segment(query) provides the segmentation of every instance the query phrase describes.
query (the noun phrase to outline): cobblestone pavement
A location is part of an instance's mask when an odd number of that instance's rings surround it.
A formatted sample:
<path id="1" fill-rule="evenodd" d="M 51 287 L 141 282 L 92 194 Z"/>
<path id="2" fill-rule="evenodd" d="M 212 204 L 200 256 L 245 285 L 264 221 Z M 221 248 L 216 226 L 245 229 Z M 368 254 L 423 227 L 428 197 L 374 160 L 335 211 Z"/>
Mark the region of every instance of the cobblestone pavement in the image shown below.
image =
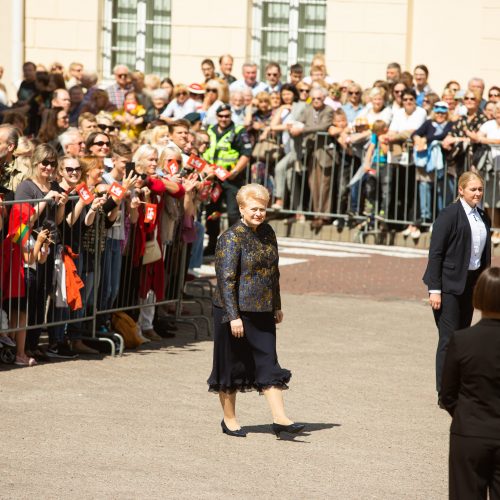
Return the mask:
<path id="1" fill-rule="evenodd" d="M 120 358 L 84 359 L 21 369 L 0 365 L 1 436 L 0 473 L 2 498 L 217 499 L 221 498 L 256 499 L 446 499 L 449 416 L 436 406 L 433 365 L 436 334 L 429 308 L 423 302 L 425 291 L 420 283 L 425 258 L 404 258 L 371 254 L 367 257 L 333 257 L 283 253 L 282 283 L 285 320 L 277 332 L 280 363 L 294 372 L 286 398 L 289 416 L 307 424 L 307 431 L 294 439 L 276 440 L 268 428 L 271 420 L 264 398 L 252 393 L 238 396 L 239 419 L 250 435 L 243 440 L 222 435 L 218 397 L 207 393 L 205 381 L 210 371 L 212 342 L 204 335 L 194 342 L 192 331 L 183 326 L 173 341 L 166 340 Z"/>

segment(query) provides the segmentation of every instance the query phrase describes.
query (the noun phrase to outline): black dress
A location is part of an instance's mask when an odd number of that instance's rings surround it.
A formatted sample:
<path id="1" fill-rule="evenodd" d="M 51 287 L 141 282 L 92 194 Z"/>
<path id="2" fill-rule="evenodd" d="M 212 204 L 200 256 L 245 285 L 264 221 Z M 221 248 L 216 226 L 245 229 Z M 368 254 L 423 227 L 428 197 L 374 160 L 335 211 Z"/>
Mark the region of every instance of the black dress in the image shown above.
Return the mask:
<path id="1" fill-rule="evenodd" d="M 292 373 L 280 367 L 276 352 L 276 332 L 274 312 L 281 309 L 279 282 L 278 257 L 277 241 L 273 230 L 267 223 L 263 223 L 254 231 L 239 221 L 221 235 L 217 243 L 215 264 L 217 277 L 217 285 L 214 300 L 214 344 L 213 367 L 208 383 L 210 392 L 227 392 L 256 390 L 261 391 L 272 386 L 286 389 Z M 241 317 L 243 322 L 244 336 L 238 339 L 231 334 L 230 321 Z"/>

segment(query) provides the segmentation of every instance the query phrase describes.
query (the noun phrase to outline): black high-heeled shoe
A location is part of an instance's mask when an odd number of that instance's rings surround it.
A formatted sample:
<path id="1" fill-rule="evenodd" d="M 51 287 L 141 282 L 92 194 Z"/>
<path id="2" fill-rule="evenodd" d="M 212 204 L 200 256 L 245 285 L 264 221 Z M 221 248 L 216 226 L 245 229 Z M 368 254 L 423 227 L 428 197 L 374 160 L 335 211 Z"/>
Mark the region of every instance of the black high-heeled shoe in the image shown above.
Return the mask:
<path id="1" fill-rule="evenodd" d="M 305 428 L 305 424 L 295 423 L 294 423 L 287 425 L 283 425 L 275 423 L 272 424 L 272 429 L 278 439 L 280 439 L 280 434 L 281 432 L 285 432 L 293 434 L 296 434 L 300 432 Z"/>
<path id="2" fill-rule="evenodd" d="M 240 428 L 240 429 L 233 431 L 228 428 L 224 421 L 222 419 L 221 424 L 222 432 L 230 436 L 239 437 L 246 437 L 247 433 Z"/>

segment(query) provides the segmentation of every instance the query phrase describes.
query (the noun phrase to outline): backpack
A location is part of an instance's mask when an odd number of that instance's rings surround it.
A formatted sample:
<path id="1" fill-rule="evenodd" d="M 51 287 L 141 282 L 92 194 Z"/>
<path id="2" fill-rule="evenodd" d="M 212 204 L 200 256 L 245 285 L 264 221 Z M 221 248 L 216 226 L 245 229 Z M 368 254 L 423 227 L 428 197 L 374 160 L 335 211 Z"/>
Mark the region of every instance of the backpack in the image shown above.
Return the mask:
<path id="1" fill-rule="evenodd" d="M 111 322 L 112 328 L 123 337 L 125 344 L 125 348 L 130 349 L 134 349 L 148 341 L 141 335 L 139 326 L 137 324 L 131 317 L 124 312 L 119 311 L 112 314 Z"/>

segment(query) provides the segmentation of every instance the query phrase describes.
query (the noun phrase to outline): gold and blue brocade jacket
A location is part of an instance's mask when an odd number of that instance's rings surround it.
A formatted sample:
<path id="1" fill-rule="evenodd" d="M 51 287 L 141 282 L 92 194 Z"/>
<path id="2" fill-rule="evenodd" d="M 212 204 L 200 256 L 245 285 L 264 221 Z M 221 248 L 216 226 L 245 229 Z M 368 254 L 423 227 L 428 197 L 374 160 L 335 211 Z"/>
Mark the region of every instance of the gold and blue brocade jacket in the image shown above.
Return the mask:
<path id="1" fill-rule="evenodd" d="M 258 312 L 272 312 L 281 309 L 278 262 L 279 260 L 276 236 L 271 226 L 263 222 L 255 231 L 239 221 L 221 235 L 218 240 L 215 255 L 215 265 L 217 280 L 217 285 L 214 297 L 214 304 L 224 309 L 223 322 L 228 322 L 240 317 L 239 311 Z"/>

